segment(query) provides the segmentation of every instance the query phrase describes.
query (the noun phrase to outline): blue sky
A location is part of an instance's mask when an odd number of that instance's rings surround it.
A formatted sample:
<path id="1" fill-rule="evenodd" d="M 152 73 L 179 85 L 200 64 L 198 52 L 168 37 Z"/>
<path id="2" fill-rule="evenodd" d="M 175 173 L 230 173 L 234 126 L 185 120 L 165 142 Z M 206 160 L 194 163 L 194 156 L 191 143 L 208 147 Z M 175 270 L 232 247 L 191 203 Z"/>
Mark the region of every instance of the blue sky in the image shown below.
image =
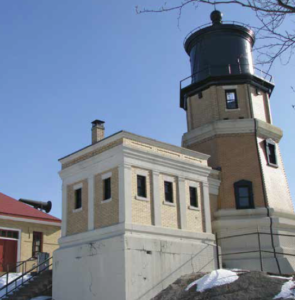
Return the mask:
<path id="1" fill-rule="evenodd" d="M 176 13 L 136 15 L 134 6 L 155 7 L 161 2 L 153 0 L 108 1 L 88 0 L 33 0 L 11 1 L 0 1 L 0 93 L 1 97 L 0 120 L 1 153 L 0 160 L 0 191 L 17 199 L 24 198 L 53 201 L 52 215 L 61 217 L 61 181 L 58 174 L 60 167 L 58 159 L 89 144 L 91 139 L 91 121 L 97 118 L 106 121 L 106 134 L 109 135 L 122 129 L 170 143 L 180 145 L 181 137 L 186 130 L 185 112 L 179 108 L 179 81 L 190 75 L 189 60 L 183 48 L 183 39 L 190 30 L 209 21 L 209 17 L 212 7 L 201 5 L 198 10 L 192 8 L 184 10 L 178 29 Z M 295 84 L 294 73 L 295 56 L 286 67 L 277 62 L 271 72 L 274 76 L 276 85 L 271 101 L 274 124 L 284 129 L 284 137 L 281 142 L 281 149 L 292 195 L 295 200 L 295 163 L 293 158 L 294 146 L 295 111 L 290 106 L 295 103 L 295 96 L 290 87 Z M 221 6 L 225 20 L 234 20 L 254 25 L 256 20 L 252 12 L 234 6 Z"/>

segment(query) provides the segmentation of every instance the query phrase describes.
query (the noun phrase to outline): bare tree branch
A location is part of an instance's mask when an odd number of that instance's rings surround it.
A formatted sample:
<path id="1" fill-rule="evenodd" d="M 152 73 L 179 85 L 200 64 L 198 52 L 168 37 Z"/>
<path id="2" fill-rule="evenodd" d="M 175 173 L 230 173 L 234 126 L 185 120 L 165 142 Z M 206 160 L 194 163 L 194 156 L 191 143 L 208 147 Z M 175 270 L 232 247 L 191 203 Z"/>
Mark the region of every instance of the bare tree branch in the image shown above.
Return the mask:
<path id="1" fill-rule="evenodd" d="M 218 0 L 214 1 L 210 0 L 179 0 L 179 4 L 174 6 L 168 6 L 166 3 L 162 6 L 156 9 L 149 9 L 136 7 L 136 11 L 138 14 L 147 13 L 161 13 L 174 11 L 178 11 L 178 27 L 184 8 L 194 5 L 196 8 L 200 4 L 217 6 L 221 4 L 232 5 L 238 5 L 254 11 L 261 25 L 253 28 L 256 35 L 257 45 L 253 50 L 257 52 L 258 64 L 267 66 L 269 71 L 275 61 L 279 59 L 284 64 L 289 62 L 295 50 L 295 29 L 281 30 L 286 20 L 290 21 L 290 18 L 295 18 L 295 0 Z"/>

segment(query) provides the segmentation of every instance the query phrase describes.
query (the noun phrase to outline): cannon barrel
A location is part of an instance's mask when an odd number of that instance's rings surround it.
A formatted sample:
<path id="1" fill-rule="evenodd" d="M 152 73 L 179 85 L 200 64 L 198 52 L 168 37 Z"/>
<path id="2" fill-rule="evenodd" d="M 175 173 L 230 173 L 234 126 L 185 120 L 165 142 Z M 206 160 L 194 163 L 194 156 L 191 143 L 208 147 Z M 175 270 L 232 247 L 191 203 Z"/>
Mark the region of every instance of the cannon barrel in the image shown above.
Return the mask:
<path id="1" fill-rule="evenodd" d="M 28 199 L 19 199 L 20 202 L 33 206 L 35 209 L 39 209 L 43 210 L 47 213 L 49 213 L 51 210 L 52 206 L 52 202 L 50 201 L 45 202 L 32 200 Z"/>

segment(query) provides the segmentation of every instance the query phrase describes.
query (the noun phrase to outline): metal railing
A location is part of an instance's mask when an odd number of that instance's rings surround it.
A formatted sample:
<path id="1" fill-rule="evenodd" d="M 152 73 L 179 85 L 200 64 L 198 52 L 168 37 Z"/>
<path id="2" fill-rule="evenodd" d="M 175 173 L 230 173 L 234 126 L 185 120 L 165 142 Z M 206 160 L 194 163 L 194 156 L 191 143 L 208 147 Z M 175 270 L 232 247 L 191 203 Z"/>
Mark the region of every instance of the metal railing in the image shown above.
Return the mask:
<path id="1" fill-rule="evenodd" d="M 19 276 L 13 280 L 9 282 L 9 277 L 7 277 L 6 281 L 6 285 L 5 285 L 1 288 L 0 289 L 0 299 L 4 299 L 5 298 L 10 294 L 17 290 L 18 289 L 26 283 L 32 280 L 32 279 L 40 274 L 45 271 L 50 269 L 52 266 L 52 257 L 50 257 L 39 264 L 34 266 L 30 269 L 29 270 L 24 272 Z M 1 293 L 4 289 L 5 291 L 4 293 L 1 297 Z M 26 275 L 29 278 L 25 278 Z M 6 274 L 3 275 L 7 276 Z"/>
<path id="2" fill-rule="evenodd" d="M 212 22 L 211 22 L 204 24 L 195 28 L 188 33 L 185 38 L 183 44 L 185 45 L 186 42 L 191 35 L 196 32 L 203 28 L 208 27 L 213 25 Z M 235 21 L 222 21 L 221 25 L 222 24 L 227 25 L 238 25 L 246 28 L 253 31 L 250 25 Z"/>
<path id="3" fill-rule="evenodd" d="M 180 89 L 182 89 L 192 84 L 201 80 L 203 80 L 212 76 L 222 76 L 235 75 L 248 74 L 252 74 L 248 72 L 244 72 L 245 68 L 249 70 L 253 69 L 253 75 L 267 81 L 271 83 L 274 83 L 273 76 L 266 72 L 262 70 L 255 67 L 253 67 L 248 64 L 242 64 L 236 63 L 238 64 L 216 65 L 213 66 L 209 65 L 201 70 L 196 72 L 180 81 Z M 197 80 L 198 75 L 200 75 L 201 79 Z"/>
<path id="4" fill-rule="evenodd" d="M 22 273 L 25 272 L 26 272 L 27 267 L 27 263 L 30 262 L 34 261 L 37 259 L 34 257 L 30 257 L 29 259 L 22 261 L 17 262 L 12 264 L 12 263 L 5 264 L 1 263 L 3 271 L 5 268 L 4 275 L 3 273 L 0 277 L 0 279 L 3 277 L 8 277 L 10 273 L 16 273 L 20 271 L 20 269 Z"/>
<path id="5" fill-rule="evenodd" d="M 246 254 L 255 253 L 259 253 L 260 270 L 264 272 L 263 259 L 263 253 L 271 254 L 275 255 L 279 255 L 295 257 L 295 254 L 280 252 L 276 251 L 274 247 L 273 251 L 267 250 L 262 248 L 261 243 L 261 236 L 265 235 L 268 236 L 287 237 L 291 237 L 295 238 L 295 235 L 287 234 L 280 234 L 261 232 L 257 231 L 257 232 L 248 233 L 235 235 L 230 236 L 220 237 L 216 234 L 216 238 L 217 260 L 217 264 L 219 269 L 221 267 L 220 262 L 220 257 L 232 256 Z M 248 236 L 254 236 L 257 235 L 257 249 L 253 250 L 223 253 L 219 253 L 219 249 L 220 241 L 225 240 L 238 238 Z M 278 270 L 280 275 L 282 275 L 281 270 L 281 269 L 278 265 Z"/>

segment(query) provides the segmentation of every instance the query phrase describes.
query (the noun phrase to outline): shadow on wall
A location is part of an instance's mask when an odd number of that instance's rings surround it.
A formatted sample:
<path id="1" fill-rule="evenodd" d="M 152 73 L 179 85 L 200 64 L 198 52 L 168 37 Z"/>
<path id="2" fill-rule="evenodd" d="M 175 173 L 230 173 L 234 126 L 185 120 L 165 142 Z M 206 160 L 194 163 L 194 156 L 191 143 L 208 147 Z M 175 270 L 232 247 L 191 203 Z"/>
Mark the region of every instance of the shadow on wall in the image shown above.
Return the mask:
<path id="1" fill-rule="evenodd" d="M 214 245 L 206 244 L 208 245 L 194 255 L 188 260 L 180 266 L 177 268 L 171 273 L 164 278 L 162 280 L 147 291 L 136 299 L 137 300 L 139 300 L 143 298 L 149 293 L 157 287 L 161 285 L 162 285 L 162 283 L 174 274 L 176 273 L 183 267 L 189 263 L 192 263 L 193 260 L 204 251 L 208 251 L 209 248 L 212 247 L 214 248 L 214 258 L 210 260 L 197 270 L 193 270 L 194 273 L 196 273 L 200 272 L 213 262 L 213 264 L 216 260 L 216 254 L 217 256 L 216 250 L 216 246 Z"/>

